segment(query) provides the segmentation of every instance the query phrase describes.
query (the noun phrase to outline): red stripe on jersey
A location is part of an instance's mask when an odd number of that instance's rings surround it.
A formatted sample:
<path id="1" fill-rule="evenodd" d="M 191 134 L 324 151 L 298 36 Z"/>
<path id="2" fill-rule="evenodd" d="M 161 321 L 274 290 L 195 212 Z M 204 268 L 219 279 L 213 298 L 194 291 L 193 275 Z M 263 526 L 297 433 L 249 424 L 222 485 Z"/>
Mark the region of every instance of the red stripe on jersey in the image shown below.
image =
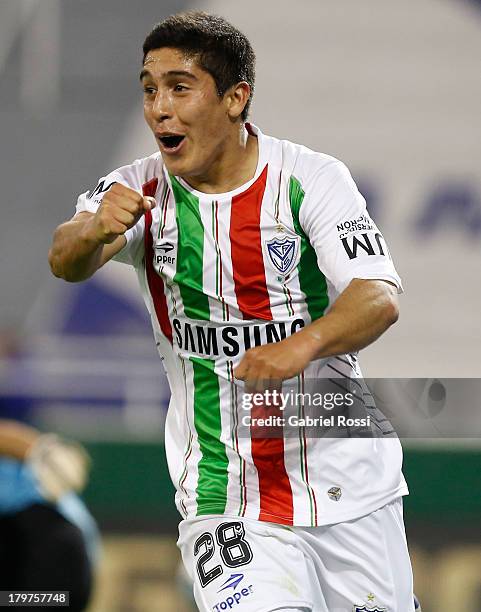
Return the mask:
<path id="1" fill-rule="evenodd" d="M 142 185 L 142 192 L 144 197 L 154 197 L 155 199 L 155 195 L 157 190 L 158 183 L 158 179 L 157 178 L 153 178 L 147 182 Z"/>
<path id="2" fill-rule="evenodd" d="M 237 302 L 244 318 L 272 320 L 272 315 L 266 281 L 261 236 L 260 221 L 262 202 L 266 186 L 268 167 L 266 166 L 262 173 L 249 189 L 232 199 L 230 233 L 233 274 Z M 277 432 L 277 437 L 272 437 L 273 427 L 265 432 L 254 426 L 251 430 L 251 453 L 258 475 L 260 502 L 259 520 L 276 522 L 286 524 L 293 524 L 293 499 L 291 486 L 284 462 L 284 444 L 282 427 Z M 268 407 L 253 407 L 250 414 L 254 418 L 267 416 Z M 274 406 L 269 408 L 268 414 L 282 416 L 280 409 Z"/>
<path id="3" fill-rule="evenodd" d="M 293 525 L 293 498 L 291 486 L 284 462 L 284 443 L 282 426 L 274 427 L 270 426 L 265 428 L 251 424 L 251 454 L 258 473 L 260 504 L 259 520 L 289 525 Z M 252 406 L 251 411 L 251 422 L 255 423 L 257 418 L 264 418 L 269 416 L 282 417 L 283 413 L 278 406 Z"/>
<path id="4" fill-rule="evenodd" d="M 230 229 L 231 252 L 235 290 L 238 305 L 244 319 L 257 319 L 272 320 L 269 296 L 266 283 L 261 238 L 260 221 L 261 207 L 266 185 L 268 167 L 266 166 L 261 175 L 246 191 L 232 198 Z"/>
<path id="5" fill-rule="evenodd" d="M 172 329 L 168 313 L 167 302 L 165 296 L 163 279 L 157 273 L 153 265 L 154 255 L 153 238 L 150 230 L 152 223 L 152 211 L 146 211 L 144 216 L 145 218 L 145 232 L 144 236 L 145 252 L 145 263 L 147 280 L 149 287 L 158 321 L 162 332 L 172 344 Z M 153 178 L 142 186 L 142 192 L 144 196 L 155 197 L 158 183 L 158 178 Z"/>

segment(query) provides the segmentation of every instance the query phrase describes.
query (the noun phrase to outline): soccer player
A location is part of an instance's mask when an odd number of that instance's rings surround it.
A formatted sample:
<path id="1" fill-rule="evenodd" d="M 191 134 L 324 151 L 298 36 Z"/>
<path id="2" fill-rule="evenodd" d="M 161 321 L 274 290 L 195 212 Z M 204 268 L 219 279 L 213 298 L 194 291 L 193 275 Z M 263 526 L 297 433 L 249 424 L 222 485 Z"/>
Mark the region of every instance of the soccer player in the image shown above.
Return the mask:
<path id="1" fill-rule="evenodd" d="M 183 519 L 178 542 L 200 611 L 239 609 L 245 612 L 267 612 L 275 610 L 410 612 L 414 610 L 411 566 L 404 532 L 401 499 L 408 491 L 401 472 L 402 452 L 398 439 L 381 426 L 375 438 L 308 437 L 301 426 L 296 437 L 256 437 L 244 422 L 243 393 L 283 381 L 286 388 L 303 390 L 306 378 L 361 377 L 356 352 L 376 340 L 398 317 L 397 293 L 403 290 L 386 245 L 345 165 L 333 157 L 266 135 L 246 121 L 254 89 L 254 52 L 245 36 L 221 17 L 196 12 L 175 15 L 155 26 L 144 42 L 141 81 L 146 122 L 153 132 L 159 151 L 103 176 L 95 189 L 79 196 L 75 217 L 56 228 L 49 258 L 53 274 L 69 281 L 83 281 L 112 258 L 135 267 L 172 393 L 164 438 L 171 477 L 177 488 L 176 502 Z M 293 97 L 293 113 L 285 120 L 296 121 L 295 99 L 286 79 L 273 94 Z"/>

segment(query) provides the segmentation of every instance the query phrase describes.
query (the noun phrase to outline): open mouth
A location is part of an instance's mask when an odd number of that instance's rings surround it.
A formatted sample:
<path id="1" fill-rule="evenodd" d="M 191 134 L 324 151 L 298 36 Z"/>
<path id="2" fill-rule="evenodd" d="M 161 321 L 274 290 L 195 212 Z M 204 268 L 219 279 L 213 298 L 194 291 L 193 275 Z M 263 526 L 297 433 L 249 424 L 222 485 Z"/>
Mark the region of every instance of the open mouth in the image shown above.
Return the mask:
<path id="1" fill-rule="evenodd" d="M 167 135 L 165 136 L 160 136 L 159 139 L 165 150 L 172 152 L 177 150 L 185 139 L 185 136 L 181 135 Z"/>

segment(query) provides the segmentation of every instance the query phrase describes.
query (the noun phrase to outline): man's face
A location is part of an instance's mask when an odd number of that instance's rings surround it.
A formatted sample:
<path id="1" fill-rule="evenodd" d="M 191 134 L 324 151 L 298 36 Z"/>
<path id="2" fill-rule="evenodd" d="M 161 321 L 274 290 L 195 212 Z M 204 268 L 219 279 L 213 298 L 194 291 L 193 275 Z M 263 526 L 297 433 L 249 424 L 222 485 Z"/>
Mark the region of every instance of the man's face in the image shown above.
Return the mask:
<path id="1" fill-rule="evenodd" d="M 204 177 L 221 152 L 232 125 L 228 115 L 226 97 L 221 99 L 217 93 L 214 80 L 211 75 L 198 66 L 194 58 L 187 57 L 181 51 L 171 48 L 162 48 L 148 52 L 141 74 L 141 81 L 144 92 L 144 116 L 155 137 L 167 169 L 172 174 L 184 177 Z"/>

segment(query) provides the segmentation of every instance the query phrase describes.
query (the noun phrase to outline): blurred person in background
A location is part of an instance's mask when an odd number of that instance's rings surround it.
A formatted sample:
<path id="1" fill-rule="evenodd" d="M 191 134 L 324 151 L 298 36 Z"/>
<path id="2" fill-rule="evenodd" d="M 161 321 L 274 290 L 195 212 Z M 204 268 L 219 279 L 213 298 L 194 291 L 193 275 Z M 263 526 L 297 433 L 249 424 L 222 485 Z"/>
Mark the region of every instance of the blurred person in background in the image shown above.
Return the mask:
<path id="1" fill-rule="evenodd" d="M 92 590 L 94 570 L 98 555 L 99 538 L 95 521 L 76 493 L 83 489 L 87 481 L 89 462 L 87 454 L 80 445 L 64 440 L 53 434 L 43 434 L 31 427 L 11 420 L 0 419 L 0 590 L 17 591 L 69 591 L 70 602 L 69 609 L 79 611 L 86 609 Z"/>
<path id="2" fill-rule="evenodd" d="M 8 377 L 10 382 L 18 381 L 19 385 L 13 385 L 15 392 L 11 393 L 6 396 L 0 392 L 0 418 L 18 421 L 27 422 L 32 418 L 32 411 L 33 405 L 32 398 L 24 393 L 25 387 L 25 374 L 22 370 L 18 373 L 2 365 L 6 362 L 16 363 L 21 360 L 24 353 L 22 340 L 15 330 L 4 328 L 0 328 L 0 365 L 2 377 Z"/>
<path id="3" fill-rule="evenodd" d="M 248 427 L 242 436 L 240 402 L 245 390 L 265 390 L 265 381 L 289 381 L 297 390 L 305 378 L 360 377 L 357 352 L 377 339 L 398 317 L 397 293 L 403 289 L 383 237 L 367 212 L 365 202 L 345 165 L 335 158 L 265 135 L 246 120 L 254 89 L 255 55 L 247 38 L 223 18 L 202 13 L 186 13 L 170 17 L 153 29 L 144 42 L 141 77 L 145 117 L 160 151 L 102 177 L 94 190 L 79 196 L 75 217 L 56 229 L 48 260 L 55 275 L 71 282 L 86 280 L 112 258 L 135 266 L 172 393 L 165 435 L 170 474 L 177 488 L 176 503 L 183 518 L 178 542 L 200 611 L 223 610 L 241 603 L 245 612 L 282 610 L 410 612 L 414 610 L 411 567 L 404 530 L 401 499 L 408 491 L 401 472 L 402 452 L 398 439 L 380 439 L 393 433 L 382 428 L 370 439 L 313 439 L 300 435 L 295 439 L 255 439 Z M 287 74 L 285 86 L 272 95 L 290 95 Z"/>

